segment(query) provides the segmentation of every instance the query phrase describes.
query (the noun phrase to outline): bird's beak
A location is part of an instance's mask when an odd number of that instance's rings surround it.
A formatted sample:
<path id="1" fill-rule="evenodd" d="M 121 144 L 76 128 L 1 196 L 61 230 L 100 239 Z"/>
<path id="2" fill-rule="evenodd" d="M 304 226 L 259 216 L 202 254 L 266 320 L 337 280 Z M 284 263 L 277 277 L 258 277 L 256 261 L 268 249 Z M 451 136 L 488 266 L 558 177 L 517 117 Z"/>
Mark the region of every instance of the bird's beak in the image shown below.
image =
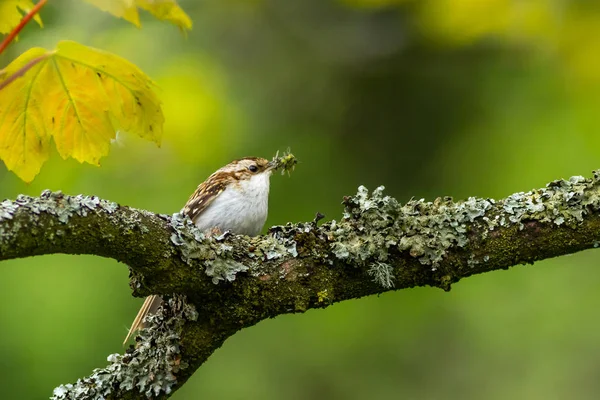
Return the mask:
<path id="1" fill-rule="evenodd" d="M 277 160 L 271 160 L 267 165 L 267 171 L 271 171 L 275 169 L 277 166 Z"/>

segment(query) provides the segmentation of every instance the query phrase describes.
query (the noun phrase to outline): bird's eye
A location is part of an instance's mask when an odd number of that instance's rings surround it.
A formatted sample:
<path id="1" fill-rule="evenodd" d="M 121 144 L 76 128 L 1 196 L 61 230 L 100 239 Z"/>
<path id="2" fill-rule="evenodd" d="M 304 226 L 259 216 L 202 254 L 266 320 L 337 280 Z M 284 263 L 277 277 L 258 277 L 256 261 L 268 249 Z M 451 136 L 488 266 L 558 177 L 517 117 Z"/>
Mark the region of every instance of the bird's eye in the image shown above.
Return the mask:
<path id="1" fill-rule="evenodd" d="M 252 173 L 253 171 L 253 173 L 258 171 L 258 167 L 257 166 L 253 164 L 252 166 L 251 164 L 248 168 Z"/>

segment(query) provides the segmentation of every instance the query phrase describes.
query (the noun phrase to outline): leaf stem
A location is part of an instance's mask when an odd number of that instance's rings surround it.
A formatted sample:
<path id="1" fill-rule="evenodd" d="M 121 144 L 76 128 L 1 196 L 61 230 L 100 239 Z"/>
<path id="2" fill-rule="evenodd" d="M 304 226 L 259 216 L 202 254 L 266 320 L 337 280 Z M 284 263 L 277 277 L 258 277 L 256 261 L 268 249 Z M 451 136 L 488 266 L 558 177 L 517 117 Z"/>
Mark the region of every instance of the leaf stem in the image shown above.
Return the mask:
<path id="1" fill-rule="evenodd" d="M 49 57 L 51 53 L 49 53 L 38 57 L 30 61 L 14 73 L 4 80 L 0 80 L 0 90 L 4 89 L 8 85 L 18 78 L 22 76 L 29 70 L 38 63 L 44 60 Z M 1 74 L 0 77 L 1 79 Z"/>
<path id="2" fill-rule="evenodd" d="M 0 45 L 0 54 L 5 50 L 18 34 L 24 27 L 40 10 L 47 2 L 47 0 L 40 0 L 23 18 L 20 22 L 4 39 Z"/>

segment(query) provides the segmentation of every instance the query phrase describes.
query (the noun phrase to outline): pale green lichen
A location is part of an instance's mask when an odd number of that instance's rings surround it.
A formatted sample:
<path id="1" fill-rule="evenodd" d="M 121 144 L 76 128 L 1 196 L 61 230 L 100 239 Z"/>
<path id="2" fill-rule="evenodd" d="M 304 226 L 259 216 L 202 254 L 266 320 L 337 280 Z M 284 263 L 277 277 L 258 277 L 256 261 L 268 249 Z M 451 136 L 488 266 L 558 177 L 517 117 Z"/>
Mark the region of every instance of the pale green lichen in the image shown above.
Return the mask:
<path id="1" fill-rule="evenodd" d="M 357 266 L 365 266 L 378 283 L 386 286 L 390 282 L 382 278 L 381 271 L 387 271 L 380 265 L 386 265 L 391 250 L 405 251 L 435 271 L 451 247 L 467 248 L 470 242 L 468 231 L 476 227 L 483 237 L 495 229 L 514 226 L 523 230 L 525 221 L 538 221 L 560 225 L 576 226 L 588 212 L 600 209 L 599 171 L 594 171 L 594 178 L 588 179 L 578 176 L 549 183 L 546 188 L 523 193 L 516 193 L 500 201 L 471 197 L 464 201 L 453 202 L 451 198 L 439 198 L 432 202 L 426 202 L 422 199 L 410 201 L 402 205 L 392 198 L 383 194 L 383 187 L 376 188 L 369 196 L 367 189 L 361 186 L 356 196 L 344 199 L 346 206 L 343 219 L 337 224 L 334 220 L 330 225 L 331 231 L 332 251 L 336 258 L 347 261 Z M 489 255 L 477 260 L 473 256 L 468 261 L 470 267 L 489 260 Z"/>
<path id="2" fill-rule="evenodd" d="M 367 273 L 373 278 L 373 280 L 377 283 L 383 287 L 389 289 L 394 287 L 394 281 L 393 268 L 389 265 L 385 263 L 381 262 L 376 262 L 368 269 Z"/>
<path id="3" fill-rule="evenodd" d="M 181 257 L 184 262 L 188 263 L 193 259 L 209 259 L 214 258 L 214 253 L 210 247 L 204 233 L 194 225 L 190 218 L 180 212 L 172 215 L 169 219 L 170 224 L 173 229 L 170 239 L 172 243 L 181 248 Z"/>
<path id="4" fill-rule="evenodd" d="M 204 268 L 205 274 L 212 278 L 212 282 L 216 284 L 222 281 L 232 282 L 239 272 L 250 272 L 254 277 L 263 274 L 260 262 L 255 263 L 251 271 L 251 266 L 247 265 L 236 260 L 233 247 L 223 242 L 227 237 L 235 236 L 228 232 L 215 236 L 207 235 L 198 229 L 188 217 L 181 213 L 175 213 L 168 219 L 173 230 L 170 241 L 181 249 L 181 257 L 184 262 L 189 263 L 193 260 L 200 260 Z M 288 227 L 273 227 L 270 235 L 260 238 L 245 255 L 252 259 L 267 261 L 286 257 L 287 255 L 298 256 L 296 241 L 289 238 L 293 235 L 288 230 L 294 227 L 290 223 Z"/>
<path id="5" fill-rule="evenodd" d="M 152 398 L 171 393 L 177 382 L 177 376 L 178 372 L 188 367 L 188 363 L 181 359 L 179 342 L 181 329 L 186 320 L 197 320 L 197 313 L 193 305 L 186 303 L 185 298 L 181 296 L 172 298 L 154 314 L 146 318 L 147 328 L 141 329 L 136 340 L 136 347 L 129 350 L 123 355 L 113 354 L 108 357 L 109 365 L 102 369 L 96 369 L 91 376 L 79 380 L 73 384 L 62 385 L 54 389 L 52 400 L 72 400 L 103 399 L 110 396 L 116 398 L 123 392 L 137 390 L 148 398 Z"/>
<path id="6" fill-rule="evenodd" d="M 597 210 L 600 205 L 600 193 L 598 189 L 599 178 L 598 171 L 594 171 L 594 176 L 591 180 L 580 176 L 573 176 L 568 180 L 557 180 L 550 183 L 543 189 L 522 193 L 513 194 L 503 201 L 502 210 L 506 214 L 499 217 L 499 225 L 504 226 L 510 222 L 516 224 L 522 229 L 522 220 L 534 220 L 553 223 L 557 225 L 567 224 L 569 226 L 576 226 L 590 210 Z"/>
<path id="7" fill-rule="evenodd" d="M 18 208 L 18 205 L 7 199 L 0 203 L 0 221 L 4 219 L 12 219 L 15 213 Z"/>
<path id="8" fill-rule="evenodd" d="M 248 270 L 248 266 L 245 265 L 232 259 L 222 258 L 217 258 L 214 260 L 206 262 L 207 266 L 205 272 L 208 276 L 212 278 L 212 282 L 215 284 L 219 284 L 219 281 L 234 281 L 238 272 L 244 272 Z"/>
<path id="9" fill-rule="evenodd" d="M 285 226 L 275 226 L 270 229 L 270 235 L 261 240 L 254 251 L 254 256 L 259 255 L 263 255 L 266 260 L 271 260 L 285 257 L 288 255 L 295 257 L 298 255 L 297 248 L 297 243 L 292 238 L 294 234 L 290 231 L 294 228 L 292 224 L 289 224 Z"/>
<path id="10" fill-rule="evenodd" d="M 87 216 L 89 212 L 96 211 L 102 211 L 108 213 L 109 216 L 115 212 L 119 207 L 116 203 L 100 199 L 95 196 L 86 196 L 82 195 L 72 196 L 68 196 L 59 191 L 53 192 L 49 190 L 44 190 L 39 197 L 32 197 L 24 195 L 18 195 L 14 201 L 9 200 L 5 200 L 0 203 L 0 245 L 12 239 L 14 234 L 20 231 L 23 227 L 23 223 L 13 220 L 19 211 L 23 211 L 21 214 L 27 218 L 25 224 L 30 227 L 32 235 L 36 233 L 35 223 L 41 218 L 42 214 L 47 214 L 55 217 L 56 221 L 61 224 L 68 224 L 69 220 L 74 216 Z M 11 220 L 11 224 L 2 224 L 3 221 L 8 221 Z M 47 223 L 53 224 L 54 220 Z"/>
<path id="11" fill-rule="evenodd" d="M 76 215 L 81 216 L 86 216 L 89 211 L 100 209 L 112 214 L 118 207 L 116 203 L 100 199 L 95 196 L 87 196 L 83 195 L 71 196 L 65 195 L 59 191 L 53 192 L 49 190 L 44 190 L 39 197 L 32 197 L 24 195 L 18 195 L 15 201 L 5 200 L 0 204 L 0 222 L 3 220 L 12 219 L 19 209 L 23 209 L 29 213 L 33 221 L 37 220 L 36 216 L 45 213 L 56 216 L 59 222 L 66 224 L 72 216 Z"/>
<path id="12" fill-rule="evenodd" d="M 205 234 L 197 228 L 189 218 L 182 213 L 175 213 L 170 219 L 170 224 L 174 230 L 171 236 L 171 242 L 181 249 L 181 259 L 187 263 L 195 259 L 201 260 L 204 267 L 204 272 L 211 278 L 213 283 L 217 284 L 221 281 L 231 281 L 235 280 L 236 274 L 240 272 L 244 272 L 248 270 L 247 266 L 233 259 L 232 247 L 221 242 L 230 234 L 226 232 L 218 236 L 210 237 Z"/>

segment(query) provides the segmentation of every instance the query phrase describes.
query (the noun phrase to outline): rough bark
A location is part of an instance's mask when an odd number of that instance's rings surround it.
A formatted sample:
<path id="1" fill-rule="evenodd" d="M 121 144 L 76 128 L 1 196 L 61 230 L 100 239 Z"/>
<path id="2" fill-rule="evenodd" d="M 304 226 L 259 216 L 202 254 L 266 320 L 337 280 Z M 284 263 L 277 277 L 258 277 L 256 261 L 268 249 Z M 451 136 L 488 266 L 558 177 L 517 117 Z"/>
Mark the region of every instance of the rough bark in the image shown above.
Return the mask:
<path id="1" fill-rule="evenodd" d="M 206 239 L 183 215 L 159 215 L 88 196 L 70 196 L 46 191 L 36 198 L 23 196 L 0 203 L 0 260 L 55 253 L 93 254 L 116 259 L 130 266 L 130 284 L 135 296 L 162 294 L 168 299 L 163 309 L 149 319 L 149 328 L 143 330 L 125 354 L 108 356 L 109 365 L 74 383 L 55 388 L 53 399 L 125 399 L 168 398 L 230 336 L 240 329 L 280 314 L 302 312 L 312 308 L 322 308 L 339 301 L 416 286 L 432 286 L 449 290 L 452 283 L 472 275 L 597 247 L 600 243 L 600 175 L 597 171 L 591 179 L 579 177 L 551 182 L 545 188 L 512 195 L 502 200 L 474 198 L 456 202 L 449 198 L 439 198 L 432 202 L 413 200 L 403 205 L 384 195 L 381 187 L 369 194 L 363 186 L 355 196 L 344 198 L 343 219 L 318 225 L 317 221 L 272 227 L 267 235 L 253 238 L 226 234 Z"/>

